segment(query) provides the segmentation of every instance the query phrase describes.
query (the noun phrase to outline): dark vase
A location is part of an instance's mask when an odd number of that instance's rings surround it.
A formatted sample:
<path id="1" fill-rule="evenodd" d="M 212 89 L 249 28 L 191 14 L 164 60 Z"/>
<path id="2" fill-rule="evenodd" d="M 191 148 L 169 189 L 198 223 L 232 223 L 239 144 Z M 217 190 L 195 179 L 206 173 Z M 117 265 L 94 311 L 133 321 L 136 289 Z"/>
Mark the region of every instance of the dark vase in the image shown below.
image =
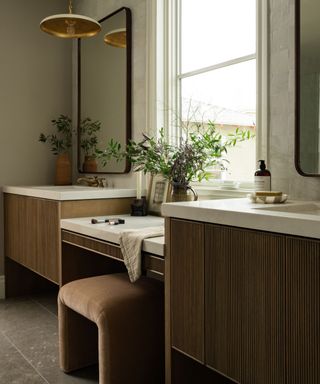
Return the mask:
<path id="1" fill-rule="evenodd" d="M 175 182 L 170 183 L 172 187 L 171 194 L 171 201 L 173 202 L 188 201 L 195 201 L 198 199 L 198 195 L 196 193 L 191 187 L 190 185 L 183 184 Z"/>
<path id="2" fill-rule="evenodd" d="M 96 160 L 94 156 L 86 155 L 84 159 L 83 168 L 83 172 L 87 172 L 88 173 L 93 172 L 97 172 L 97 164 Z"/>

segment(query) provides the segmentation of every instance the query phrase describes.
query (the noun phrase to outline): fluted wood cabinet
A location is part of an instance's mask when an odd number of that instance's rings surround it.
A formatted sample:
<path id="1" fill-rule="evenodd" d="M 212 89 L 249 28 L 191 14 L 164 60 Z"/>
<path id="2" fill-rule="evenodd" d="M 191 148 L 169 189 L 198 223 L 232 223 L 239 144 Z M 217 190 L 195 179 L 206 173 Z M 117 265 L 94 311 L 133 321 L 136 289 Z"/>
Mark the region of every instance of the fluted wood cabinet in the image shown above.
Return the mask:
<path id="1" fill-rule="evenodd" d="M 176 348 L 191 356 L 200 362 L 204 362 L 204 254 L 204 233 L 202 224 L 192 223 L 181 221 L 175 221 L 171 231 L 172 244 L 171 251 L 174 256 L 171 260 L 172 262 L 171 296 L 172 306 L 172 345 Z"/>
<path id="2" fill-rule="evenodd" d="M 57 284 L 60 284 L 61 278 L 60 274 L 61 254 L 61 242 L 60 219 L 77 217 L 114 214 L 121 214 L 130 212 L 131 198 L 122 198 L 89 200 L 59 201 L 12 194 L 4 193 L 4 199 L 5 257 L 8 262 L 12 260 L 20 265 Z M 16 291 L 14 286 L 23 285 L 23 281 L 18 281 L 22 276 L 17 273 L 15 277 L 14 272 L 15 264 L 11 263 L 6 270 L 6 294 L 10 296 L 11 287 Z"/>
<path id="3" fill-rule="evenodd" d="M 171 351 L 175 350 L 201 363 L 205 369 L 212 369 L 224 375 L 226 383 L 258 384 L 315 384 L 320 382 L 320 241 L 239 228 L 169 218 L 166 223 L 169 240 L 166 257 L 166 271 L 170 271 L 170 279 L 166 276 L 167 296 L 169 304 L 166 317 L 167 323 L 167 384 L 171 383 Z"/>
<path id="4" fill-rule="evenodd" d="M 287 384 L 316 384 L 320 383 L 320 241 L 291 237 L 287 237 L 286 275 L 286 333 Z"/>
<path id="5" fill-rule="evenodd" d="M 59 251 L 60 247 L 59 226 L 60 228 L 59 202 L 48 200 L 12 195 L 5 195 L 5 255 L 20 264 L 36 272 L 55 283 L 59 283 Z"/>
<path id="6" fill-rule="evenodd" d="M 285 280 L 284 276 L 285 256 L 285 237 L 261 232 L 214 225 L 205 225 L 206 248 L 205 257 L 205 320 L 206 336 L 205 340 L 206 356 L 206 365 L 223 373 L 240 383 L 279 384 L 285 382 L 285 340 L 284 336 L 285 322 Z"/>

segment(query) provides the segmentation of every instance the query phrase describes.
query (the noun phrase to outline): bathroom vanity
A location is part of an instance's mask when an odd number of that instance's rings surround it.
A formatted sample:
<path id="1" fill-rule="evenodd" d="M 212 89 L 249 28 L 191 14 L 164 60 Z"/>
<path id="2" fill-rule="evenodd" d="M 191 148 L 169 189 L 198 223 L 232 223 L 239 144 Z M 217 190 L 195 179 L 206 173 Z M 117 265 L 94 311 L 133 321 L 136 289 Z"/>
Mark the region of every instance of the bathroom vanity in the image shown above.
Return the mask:
<path id="1" fill-rule="evenodd" d="M 66 186 L 62 187 L 52 186 L 45 186 L 41 187 L 3 187 L 4 196 L 5 248 L 6 296 L 8 297 L 20 294 L 27 294 L 37 280 L 34 276 L 40 276 L 38 284 L 46 284 L 45 279 L 61 286 L 61 236 L 60 219 L 115 214 L 122 214 L 130 212 L 130 205 L 135 194 L 135 189 L 123 189 L 95 188 L 76 186 Z M 31 274 L 27 271 L 37 272 Z"/>
<path id="2" fill-rule="evenodd" d="M 61 220 L 62 255 L 61 262 L 61 285 L 77 279 L 101 274 L 105 269 L 105 273 L 121 271 L 126 271 L 124 264 L 122 252 L 119 243 L 120 232 L 130 230 L 143 230 L 143 228 L 164 226 L 164 218 L 153 216 L 133 217 L 128 214 L 126 215 L 117 215 L 117 218 L 124 219 L 124 224 L 116 225 L 110 225 L 106 223 L 92 224 L 90 218 L 81 218 L 65 219 Z M 164 270 L 164 236 L 150 238 L 144 239 L 142 245 L 142 253 L 141 266 L 142 272 L 153 278 L 163 280 Z M 112 263 L 113 260 L 118 263 Z"/>
<path id="3" fill-rule="evenodd" d="M 320 382 L 320 230 L 320 204 L 310 203 L 289 203 L 285 205 L 274 205 L 252 204 L 243 199 L 165 204 L 163 210 L 166 220 L 166 257 L 165 261 L 166 313 L 166 383 L 175 382 L 177 354 L 185 357 L 188 366 L 193 361 L 205 370 L 218 372 L 225 377 L 225 383 L 266 384 L 315 384 Z"/>

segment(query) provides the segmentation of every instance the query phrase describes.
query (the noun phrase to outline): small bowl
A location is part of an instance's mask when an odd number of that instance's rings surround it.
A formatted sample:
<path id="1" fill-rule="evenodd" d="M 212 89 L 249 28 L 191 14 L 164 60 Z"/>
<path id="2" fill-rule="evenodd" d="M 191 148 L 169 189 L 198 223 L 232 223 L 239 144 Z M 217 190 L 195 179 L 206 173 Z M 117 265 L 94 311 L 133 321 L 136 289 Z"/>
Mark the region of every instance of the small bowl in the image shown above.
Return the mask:
<path id="1" fill-rule="evenodd" d="M 287 194 L 283 194 L 279 196 L 256 196 L 255 193 L 251 193 L 247 195 L 247 198 L 253 203 L 275 204 L 283 203 L 288 199 L 288 195 Z"/>

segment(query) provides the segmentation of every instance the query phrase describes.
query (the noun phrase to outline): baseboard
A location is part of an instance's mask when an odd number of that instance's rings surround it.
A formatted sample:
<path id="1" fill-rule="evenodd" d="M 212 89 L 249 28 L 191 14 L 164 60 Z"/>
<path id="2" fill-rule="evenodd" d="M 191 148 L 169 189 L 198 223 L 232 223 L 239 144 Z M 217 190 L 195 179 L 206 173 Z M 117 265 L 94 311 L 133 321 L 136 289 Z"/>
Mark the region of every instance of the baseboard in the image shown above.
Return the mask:
<path id="1" fill-rule="evenodd" d="M 0 299 L 4 299 L 5 297 L 5 277 L 4 275 L 0 275 Z"/>

